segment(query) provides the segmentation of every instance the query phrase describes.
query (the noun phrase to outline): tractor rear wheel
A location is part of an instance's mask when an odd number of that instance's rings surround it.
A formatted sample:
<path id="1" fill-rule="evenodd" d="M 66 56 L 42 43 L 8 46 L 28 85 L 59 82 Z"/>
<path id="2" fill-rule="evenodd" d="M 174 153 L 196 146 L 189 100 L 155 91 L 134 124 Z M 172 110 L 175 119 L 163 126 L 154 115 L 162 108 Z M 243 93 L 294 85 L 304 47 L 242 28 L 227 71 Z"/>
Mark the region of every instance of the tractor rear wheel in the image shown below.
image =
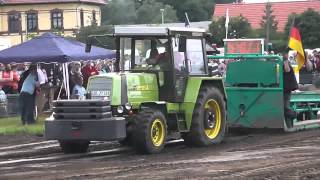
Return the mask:
<path id="1" fill-rule="evenodd" d="M 166 119 L 162 112 L 158 110 L 152 109 L 143 109 L 136 117 L 136 124 L 133 136 L 134 138 L 134 143 L 137 150 L 144 153 L 152 154 L 159 153 L 163 150 L 166 140 L 167 130 Z"/>
<path id="2" fill-rule="evenodd" d="M 76 153 L 83 153 L 87 152 L 89 147 L 90 141 L 70 141 L 60 140 L 59 143 L 62 150 L 65 154 Z"/>
<path id="3" fill-rule="evenodd" d="M 220 90 L 214 87 L 208 86 L 203 86 L 200 90 L 193 113 L 192 121 L 191 126 L 189 132 L 183 134 L 183 138 L 186 145 L 191 146 L 207 146 L 213 144 L 218 144 L 223 140 L 226 129 L 226 115 L 225 102 L 222 94 Z"/>

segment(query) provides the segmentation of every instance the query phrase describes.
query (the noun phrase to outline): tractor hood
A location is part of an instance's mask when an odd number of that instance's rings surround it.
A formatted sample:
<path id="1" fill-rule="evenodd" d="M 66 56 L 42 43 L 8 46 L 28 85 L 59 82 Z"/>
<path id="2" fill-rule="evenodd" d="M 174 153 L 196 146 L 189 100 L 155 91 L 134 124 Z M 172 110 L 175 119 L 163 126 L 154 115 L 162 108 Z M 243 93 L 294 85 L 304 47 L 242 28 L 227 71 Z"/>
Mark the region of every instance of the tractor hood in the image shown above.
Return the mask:
<path id="1" fill-rule="evenodd" d="M 88 93 L 91 93 L 92 99 L 107 99 L 111 100 L 111 104 L 115 106 L 118 105 L 123 105 L 128 102 L 132 104 L 134 107 L 138 108 L 142 102 L 158 101 L 158 84 L 156 75 L 151 73 L 127 73 L 111 73 L 100 75 L 90 77 L 87 88 Z"/>

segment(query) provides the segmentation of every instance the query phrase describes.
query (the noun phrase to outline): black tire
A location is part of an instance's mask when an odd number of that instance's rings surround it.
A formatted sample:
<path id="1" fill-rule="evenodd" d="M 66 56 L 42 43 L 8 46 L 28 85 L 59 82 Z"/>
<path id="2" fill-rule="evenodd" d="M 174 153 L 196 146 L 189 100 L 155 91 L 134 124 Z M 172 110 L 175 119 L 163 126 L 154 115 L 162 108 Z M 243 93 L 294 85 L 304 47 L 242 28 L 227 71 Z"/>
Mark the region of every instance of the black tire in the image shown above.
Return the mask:
<path id="1" fill-rule="evenodd" d="M 135 147 L 139 152 L 150 154 L 160 153 L 163 149 L 166 141 L 167 130 L 166 119 L 162 112 L 158 110 L 152 109 L 145 109 L 141 111 L 140 111 L 136 117 L 135 122 L 136 120 L 136 124 L 133 136 Z"/>
<path id="2" fill-rule="evenodd" d="M 65 154 L 78 153 L 85 153 L 87 152 L 89 147 L 90 141 L 64 141 L 60 140 L 59 142 L 61 149 Z"/>
<path id="3" fill-rule="evenodd" d="M 131 120 L 131 117 L 130 120 L 129 120 L 127 125 L 126 126 L 126 136 L 124 139 L 117 141 L 123 146 L 128 146 L 130 147 L 134 145 L 133 132 L 135 128 L 136 124 L 135 123 L 135 119 L 133 116 Z"/>
<path id="4" fill-rule="evenodd" d="M 196 147 L 206 146 L 219 143 L 223 140 L 226 130 L 226 108 L 224 98 L 220 90 L 214 87 L 208 86 L 203 86 L 200 90 L 193 113 L 191 126 L 189 132 L 182 134 L 184 141 L 187 146 L 198 146 Z M 208 108 L 204 107 L 208 105 Z"/>

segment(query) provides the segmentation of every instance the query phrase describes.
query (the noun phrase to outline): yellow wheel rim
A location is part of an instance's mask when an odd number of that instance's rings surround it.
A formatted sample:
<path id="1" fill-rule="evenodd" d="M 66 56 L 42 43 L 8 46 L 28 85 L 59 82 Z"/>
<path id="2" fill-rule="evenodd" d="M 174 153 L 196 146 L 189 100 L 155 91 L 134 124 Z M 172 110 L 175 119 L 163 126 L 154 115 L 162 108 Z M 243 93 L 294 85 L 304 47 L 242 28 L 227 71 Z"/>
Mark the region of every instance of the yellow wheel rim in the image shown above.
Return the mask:
<path id="1" fill-rule="evenodd" d="M 165 131 L 163 122 L 159 119 L 155 119 L 157 120 L 154 120 L 151 126 L 151 139 L 154 146 L 161 146 L 163 144 L 165 135 Z"/>
<path id="2" fill-rule="evenodd" d="M 221 125 L 221 114 L 220 107 L 217 101 L 210 99 L 205 104 L 205 108 L 206 110 L 210 110 L 214 112 L 214 123 L 215 121 L 214 127 L 205 129 L 205 134 L 206 134 L 208 138 L 213 139 L 217 137 L 220 131 Z"/>

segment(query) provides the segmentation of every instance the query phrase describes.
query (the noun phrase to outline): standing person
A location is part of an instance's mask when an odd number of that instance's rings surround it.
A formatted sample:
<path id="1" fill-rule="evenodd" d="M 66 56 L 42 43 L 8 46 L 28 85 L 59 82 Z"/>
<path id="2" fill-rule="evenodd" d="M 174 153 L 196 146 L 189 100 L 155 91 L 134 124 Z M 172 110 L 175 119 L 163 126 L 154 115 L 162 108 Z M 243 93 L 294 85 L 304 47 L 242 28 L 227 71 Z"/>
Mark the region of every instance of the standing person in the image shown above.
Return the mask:
<path id="1" fill-rule="evenodd" d="M 225 74 L 226 70 L 226 66 L 225 61 L 223 61 L 218 65 L 218 69 L 220 76 L 223 76 Z"/>
<path id="2" fill-rule="evenodd" d="M 6 64 L 5 67 L 4 71 L 0 73 L 0 85 L 5 93 L 7 94 L 11 94 L 18 93 L 18 83 L 20 78 L 19 75 L 15 69 L 14 67 L 13 70 L 10 64 Z"/>
<path id="3" fill-rule="evenodd" d="M 74 99 L 85 99 L 86 91 L 84 87 L 82 86 L 83 84 L 83 80 L 82 76 L 78 73 L 77 72 L 74 76 L 74 80 L 75 84 L 73 88 L 71 98 Z"/>
<path id="4" fill-rule="evenodd" d="M 48 84 L 48 78 L 47 73 L 45 69 L 41 67 L 42 68 L 37 68 L 37 75 L 40 86 L 38 93 L 36 97 L 36 105 L 38 114 L 42 114 L 43 112 L 44 107 L 48 100 L 49 89 Z"/>
<path id="5" fill-rule="evenodd" d="M 22 84 L 20 95 L 19 100 L 20 98 L 21 112 L 21 120 L 23 125 L 26 124 L 31 124 L 35 123 L 35 120 L 33 115 L 35 107 L 35 98 L 36 90 L 40 85 L 37 75 L 37 66 L 33 64 L 30 66 L 25 78 Z"/>
<path id="6" fill-rule="evenodd" d="M 88 82 L 89 77 L 94 75 L 98 75 L 99 74 L 96 68 L 95 67 L 93 62 L 88 62 L 82 70 L 83 78 L 83 86 L 86 87 Z"/>
<path id="7" fill-rule="evenodd" d="M 284 96 L 283 94 L 284 102 L 284 109 L 285 121 L 288 128 L 291 128 L 293 125 L 293 119 L 297 116 L 296 112 L 290 109 L 290 104 L 291 92 L 297 89 L 298 89 L 298 84 L 296 80 L 294 72 L 292 67 L 287 59 L 284 60 L 283 71 L 283 77 L 284 85 L 283 89 Z"/>
<path id="8" fill-rule="evenodd" d="M 70 93 L 72 93 L 72 90 L 75 84 L 76 84 L 74 79 L 76 74 L 80 75 L 81 76 L 82 76 L 81 69 L 81 62 L 77 61 L 73 62 L 71 65 L 70 63 L 71 67 L 71 70 L 69 72 L 69 83 Z"/>
<path id="9" fill-rule="evenodd" d="M 218 66 L 219 68 L 218 60 L 216 59 L 210 59 L 208 64 L 209 68 L 209 70 L 212 76 L 219 76 L 220 73 L 219 72 Z"/>

